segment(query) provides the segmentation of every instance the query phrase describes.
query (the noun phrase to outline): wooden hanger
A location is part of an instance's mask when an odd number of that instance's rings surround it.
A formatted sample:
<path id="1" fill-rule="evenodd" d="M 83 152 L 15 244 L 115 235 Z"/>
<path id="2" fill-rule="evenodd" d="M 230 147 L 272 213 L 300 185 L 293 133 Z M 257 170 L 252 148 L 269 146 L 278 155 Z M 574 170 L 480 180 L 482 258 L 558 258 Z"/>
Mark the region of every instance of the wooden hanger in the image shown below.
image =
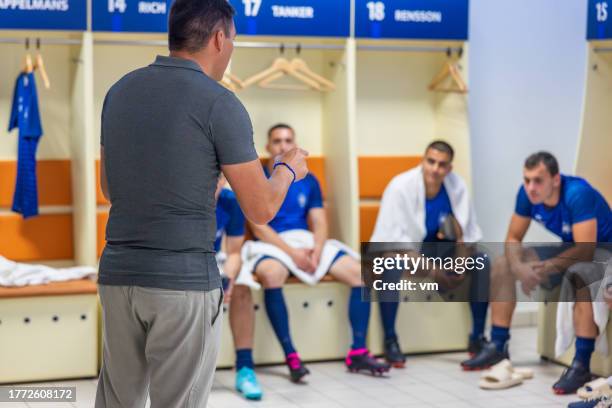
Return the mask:
<path id="1" fill-rule="evenodd" d="M 289 68 L 289 62 L 283 57 L 279 57 L 275 59 L 270 67 L 244 80 L 244 86 L 247 87 L 256 84 L 270 76 L 277 75 L 275 74 L 281 73 Z"/>
<path id="2" fill-rule="evenodd" d="M 244 88 L 244 82 L 238 77 L 230 72 L 226 72 L 224 75 L 223 79 L 220 81 L 221 85 L 222 85 L 231 90 L 234 92 L 236 92 Z"/>
<path id="3" fill-rule="evenodd" d="M 48 75 L 46 71 L 44 63 L 43 58 L 40 52 L 40 39 L 37 39 L 37 54 L 35 62 L 33 68 L 34 70 L 38 70 L 42 78 L 45 89 L 49 89 L 51 85 Z"/>
<path id="4" fill-rule="evenodd" d="M 29 52 L 29 39 L 28 37 L 25 41 L 26 56 L 25 54 L 24 59 L 24 66 L 22 70 L 22 72 L 26 73 L 28 74 L 33 72 L 34 68 L 32 58 Z"/>
<path id="5" fill-rule="evenodd" d="M 299 59 L 290 62 L 282 56 L 275 59 L 272 66 L 261 72 L 252 76 L 243 82 L 245 87 L 257 84 L 261 87 L 271 89 L 294 90 L 315 90 L 319 91 L 328 90 L 331 83 L 313 72 L 307 67 L 306 63 Z M 274 82 L 286 76 L 292 77 L 297 80 L 299 84 L 283 83 L 276 83 Z M 281 56 L 284 52 L 284 45 L 281 45 Z"/>
<path id="6" fill-rule="evenodd" d="M 313 80 L 317 82 L 321 91 L 331 91 L 336 89 L 335 84 L 327 79 L 311 70 L 305 61 L 298 57 L 295 57 L 291 62 L 292 67 L 295 72 L 300 73 Z"/>
<path id="7" fill-rule="evenodd" d="M 468 92 L 467 86 L 461 76 L 457 62 L 453 62 L 450 58 L 450 49 L 448 50 L 449 58 L 439 73 L 434 77 L 429 86 L 429 90 L 439 92 L 459 93 L 464 94 Z M 442 86 L 447 78 L 451 79 L 451 85 Z"/>
<path id="8" fill-rule="evenodd" d="M 292 64 L 288 62 L 286 67 L 280 72 L 271 75 L 259 82 L 259 86 L 263 88 L 286 90 L 308 90 L 312 89 L 317 90 L 321 90 L 320 86 L 317 82 L 294 70 L 294 68 Z M 285 76 L 291 76 L 303 84 L 277 83 L 273 83 L 273 82 Z"/>

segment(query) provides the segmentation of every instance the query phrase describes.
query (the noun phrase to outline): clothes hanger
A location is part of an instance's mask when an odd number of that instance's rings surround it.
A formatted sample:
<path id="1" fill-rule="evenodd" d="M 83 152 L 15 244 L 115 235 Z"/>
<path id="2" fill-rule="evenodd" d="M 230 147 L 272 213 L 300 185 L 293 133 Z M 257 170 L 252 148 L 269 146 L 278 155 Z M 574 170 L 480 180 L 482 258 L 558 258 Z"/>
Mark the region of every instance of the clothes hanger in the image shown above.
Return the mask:
<path id="1" fill-rule="evenodd" d="M 311 69 L 304 60 L 299 57 L 301 49 L 301 45 L 298 45 L 297 50 L 297 57 L 293 58 L 291 62 L 291 66 L 295 72 L 302 74 L 318 83 L 321 91 L 331 91 L 336 89 L 335 84 L 312 70 Z"/>
<path id="2" fill-rule="evenodd" d="M 45 89 L 49 89 L 51 85 L 48 75 L 46 71 L 44 63 L 43 58 L 40 52 L 40 38 L 38 38 L 36 42 L 37 56 L 32 70 L 38 70 L 43 80 L 44 85 Z"/>
<path id="3" fill-rule="evenodd" d="M 256 84 L 264 88 L 290 90 L 306 90 L 313 89 L 320 90 L 320 86 L 317 82 L 294 70 L 292 65 L 287 59 L 282 56 L 284 53 L 284 45 L 281 45 L 280 50 L 281 56 L 276 58 L 271 67 L 270 67 L 259 73 L 252 76 L 244 81 L 244 87 L 247 87 Z M 290 76 L 303 84 L 275 84 L 273 82 L 285 76 Z"/>
<path id="4" fill-rule="evenodd" d="M 26 54 L 24 58 L 24 66 L 22 70 L 22 72 L 28 74 L 32 73 L 34 69 L 33 64 L 32 58 L 29 52 L 30 41 L 29 38 L 26 38 L 25 43 Z"/>
<path id="5" fill-rule="evenodd" d="M 223 78 L 220 82 L 223 86 L 229 89 L 234 92 L 236 92 L 244 88 L 244 83 L 240 78 L 228 71 L 228 72 L 225 73 Z"/>
<path id="6" fill-rule="evenodd" d="M 447 52 L 448 59 L 439 73 L 434 77 L 429 86 L 429 90 L 440 92 L 459 93 L 464 94 L 468 92 L 467 86 L 461 76 L 459 66 L 458 68 L 457 62 L 453 62 L 451 58 L 452 51 L 451 53 L 450 47 Z M 449 78 L 451 79 L 451 85 L 443 86 L 444 81 Z"/>
<path id="7" fill-rule="evenodd" d="M 252 85 L 260 82 L 270 76 L 272 76 L 289 69 L 290 65 L 288 61 L 282 56 L 275 59 L 270 67 L 246 79 L 243 83 L 244 87 L 248 87 Z M 281 46 L 281 54 L 283 54 L 284 50 L 283 46 Z"/>

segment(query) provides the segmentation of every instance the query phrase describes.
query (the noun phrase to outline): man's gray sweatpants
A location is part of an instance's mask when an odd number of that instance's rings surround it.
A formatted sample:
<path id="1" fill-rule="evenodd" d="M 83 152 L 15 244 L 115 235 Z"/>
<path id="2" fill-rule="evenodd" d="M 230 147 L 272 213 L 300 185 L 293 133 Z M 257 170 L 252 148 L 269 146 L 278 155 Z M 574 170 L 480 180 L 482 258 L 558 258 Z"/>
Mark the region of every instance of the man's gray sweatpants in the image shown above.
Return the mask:
<path id="1" fill-rule="evenodd" d="M 148 393 L 151 399 L 151 408 L 205 408 L 212 384 L 220 341 L 223 297 L 221 288 L 206 292 L 169 290 L 129 286 L 98 285 L 103 312 L 103 327 L 104 333 L 103 362 L 99 378 L 95 408 L 144 408 Z"/>

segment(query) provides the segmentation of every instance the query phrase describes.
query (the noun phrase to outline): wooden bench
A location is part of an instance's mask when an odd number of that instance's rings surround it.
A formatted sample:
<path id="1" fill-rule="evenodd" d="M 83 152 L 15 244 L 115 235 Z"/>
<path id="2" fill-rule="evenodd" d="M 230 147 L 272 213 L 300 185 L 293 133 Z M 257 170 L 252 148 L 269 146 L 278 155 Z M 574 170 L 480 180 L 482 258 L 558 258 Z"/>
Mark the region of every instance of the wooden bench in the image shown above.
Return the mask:
<path id="1" fill-rule="evenodd" d="M 96 282 L 89 280 L 77 280 L 22 287 L 0 287 L 0 366 L 0 383 L 11 383 L 55 380 L 72 378 L 95 377 L 98 371 L 98 331 L 99 327 L 97 291 Z"/>

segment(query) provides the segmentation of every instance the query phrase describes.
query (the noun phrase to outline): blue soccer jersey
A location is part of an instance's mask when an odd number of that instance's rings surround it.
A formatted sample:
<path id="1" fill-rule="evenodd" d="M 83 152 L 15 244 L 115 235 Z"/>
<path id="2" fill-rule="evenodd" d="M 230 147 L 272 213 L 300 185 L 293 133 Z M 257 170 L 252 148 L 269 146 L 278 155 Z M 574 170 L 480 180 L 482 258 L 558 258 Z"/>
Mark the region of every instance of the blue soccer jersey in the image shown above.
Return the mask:
<path id="1" fill-rule="evenodd" d="M 292 184 L 280 209 L 275 217 L 268 225 L 278 233 L 294 229 L 301 229 L 308 230 L 308 212 L 314 208 L 323 208 L 323 202 L 321 190 L 318 180 L 309 172 L 305 178 Z M 266 175 L 269 177 L 268 169 L 265 168 Z"/>
<path id="2" fill-rule="evenodd" d="M 43 132 L 40 118 L 34 73 L 21 73 L 16 81 L 8 130 L 19 129 L 17 177 L 13 201 L 12 211 L 23 214 L 24 219 L 38 214 L 38 202 L 36 168 L 36 154 L 38 143 Z"/>
<path id="3" fill-rule="evenodd" d="M 216 220 L 217 224 L 215 244 L 215 251 L 219 253 L 223 236 L 225 234 L 232 237 L 245 235 L 245 218 L 242 212 L 234 192 L 226 188 L 222 189 L 217 202 L 216 211 Z"/>
<path id="4" fill-rule="evenodd" d="M 438 240 L 437 235 L 441 223 L 450 215 L 452 215 L 452 209 L 449 197 L 443 184 L 437 195 L 431 199 L 426 199 L 425 209 L 426 213 L 426 236 L 423 242 L 432 242 Z"/>
<path id="5" fill-rule="evenodd" d="M 592 219 L 597 219 L 597 242 L 612 242 L 612 213 L 609 206 L 604 197 L 583 178 L 561 175 L 561 188 L 559 204 L 551 208 L 542 204 L 532 205 L 523 186 L 519 190 L 516 202 L 515 213 L 522 216 L 531 218 L 559 237 L 565 242 L 573 242 L 572 225 Z"/>

